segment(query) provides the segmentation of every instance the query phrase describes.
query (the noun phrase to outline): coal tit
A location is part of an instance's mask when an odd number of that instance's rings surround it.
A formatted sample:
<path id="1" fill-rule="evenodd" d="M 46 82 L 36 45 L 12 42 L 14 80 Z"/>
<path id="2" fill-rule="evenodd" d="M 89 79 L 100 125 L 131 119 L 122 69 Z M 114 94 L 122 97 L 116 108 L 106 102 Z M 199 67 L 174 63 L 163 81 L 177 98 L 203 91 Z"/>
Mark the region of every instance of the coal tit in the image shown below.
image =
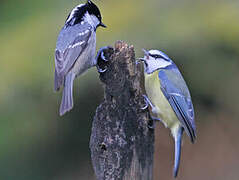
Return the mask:
<path id="1" fill-rule="evenodd" d="M 61 104 L 60 109 L 60 114 L 61 116 L 73 108 L 73 82 L 75 78 L 83 73 L 88 69 L 96 65 L 95 53 L 96 49 L 96 30 L 99 26 L 106 27 L 102 22 L 102 19 L 100 11 L 96 5 L 92 1 L 88 0 L 86 4 L 81 4 L 75 7 L 71 12 L 67 18 L 64 26 L 61 30 L 58 37 L 56 45 L 55 54 L 55 91 L 59 91 L 60 87 L 63 86 L 63 92 Z"/>

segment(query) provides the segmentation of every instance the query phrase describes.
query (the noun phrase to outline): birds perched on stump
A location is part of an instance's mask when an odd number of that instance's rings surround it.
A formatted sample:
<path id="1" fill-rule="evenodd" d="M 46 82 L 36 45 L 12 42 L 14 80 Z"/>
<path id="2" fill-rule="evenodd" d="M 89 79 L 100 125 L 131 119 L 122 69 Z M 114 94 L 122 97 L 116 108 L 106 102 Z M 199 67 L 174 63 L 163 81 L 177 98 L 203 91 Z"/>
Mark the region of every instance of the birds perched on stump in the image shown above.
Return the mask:
<path id="1" fill-rule="evenodd" d="M 190 138 L 192 143 L 194 143 L 196 136 L 196 129 L 194 119 L 194 110 L 189 90 L 179 70 L 173 61 L 164 53 L 158 50 L 152 50 L 148 51 L 144 50 L 144 57 L 139 59 L 144 62 L 145 72 L 145 83 L 146 95 L 143 96 L 147 105 L 141 109 L 146 109 L 149 105 L 153 111 L 151 117 L 154 121 L 158 120 L 170 129 L 175 142 L 175 155 L 173 175 L 177 177 L 180 161 L 182 137 L 184 130 Z M 104 57 L 104 50 L 108 48 L 106 47 L 101 48 L 95 59 L 96 43 L 96 31 L 98 27 L 106 27 L 102 22 L 101 14 L 99 9 L 92 1 L 88 0 L 86 4 L 81 4 L 75 7 L 68 16 L 63 27 L 60 32 L 57 40 L 55 52 L 55 91 L 59 91 L 60 88 L 63 87 L 63 93 L 60 108 L 60 115 L 62 116 L 73 108 L 73 83 L 75 78 L 80 75 L 93 66 L 97 66 L 97 68 L 100 73 L 104 73 L 107 69 L 101 69 L 102 63 L 100 62 L 97 63 L 97 59 L 105 62 L 109 61 Z"/>

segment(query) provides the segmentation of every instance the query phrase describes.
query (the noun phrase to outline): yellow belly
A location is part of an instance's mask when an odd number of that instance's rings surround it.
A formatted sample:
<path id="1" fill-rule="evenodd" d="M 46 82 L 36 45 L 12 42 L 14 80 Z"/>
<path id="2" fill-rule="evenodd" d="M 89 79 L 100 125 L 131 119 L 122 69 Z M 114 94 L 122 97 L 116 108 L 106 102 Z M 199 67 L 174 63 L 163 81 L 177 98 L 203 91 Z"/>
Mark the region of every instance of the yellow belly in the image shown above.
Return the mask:
<path id="1" fill-rule="evenodd" d="M 158 77 L 158 71 L 153 72 L 155 73 L 149 74 L 145 74 L 145 87 L 148 98 L 150 99 L 153 105 L 157 108 L 157 112 L 154 112 L 153 115 L 156 116 L 161 119 L 165 126 L 169 128 L 173 131 L 177 129 L 180 124 L 180 123 L 176 115 L 168 101 L 162 92 L 160 88 L 161 87 L 159 78 Z M 172 132 L 173 134 L 175 133 L 173 132 Z"/>

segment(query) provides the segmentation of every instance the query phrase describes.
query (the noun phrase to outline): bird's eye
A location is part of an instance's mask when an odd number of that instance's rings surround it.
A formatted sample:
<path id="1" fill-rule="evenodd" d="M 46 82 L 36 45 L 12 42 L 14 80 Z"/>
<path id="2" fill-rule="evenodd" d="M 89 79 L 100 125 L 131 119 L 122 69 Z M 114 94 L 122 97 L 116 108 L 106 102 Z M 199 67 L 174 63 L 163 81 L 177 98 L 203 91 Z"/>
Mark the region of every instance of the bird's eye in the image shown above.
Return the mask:
<path id="1" fill-rule="evenodd" d="M 150 54 L 150 56 L 156 59 L 158 58 L 162 58 L 165 59 L 160 55 L 154 54 Z"/>
<path id="2" fill-rule="evenodd" d="M 164 61 L 169 61 L 169 59 L 164 57 L 164 56 L 156 54 L 150 54 L 150 56 L 156 59 L 160 58 L 166 60 Z"/>

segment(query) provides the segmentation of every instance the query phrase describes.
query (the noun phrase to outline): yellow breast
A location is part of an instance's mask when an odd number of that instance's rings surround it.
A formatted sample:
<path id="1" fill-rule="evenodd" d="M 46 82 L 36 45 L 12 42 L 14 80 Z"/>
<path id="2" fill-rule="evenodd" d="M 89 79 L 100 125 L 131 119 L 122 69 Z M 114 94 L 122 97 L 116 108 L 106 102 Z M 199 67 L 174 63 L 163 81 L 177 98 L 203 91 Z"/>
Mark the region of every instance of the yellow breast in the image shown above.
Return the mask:
<path id="1" fill-rule="evenodd" d="M 145 84 L 146 92 L 148 97 L 156 108 L 158 110 L 155 112 L 153 112 L 153 115 L 156 116 L 161 119 L 165 126 L 172 129 L 177 128 L 180 122 L 179 121 L 176 115 L 168 101 L 164 95 L 160 88 L 161 87 L 160 83 L 160 79 L 158 77 L 158 71 L 153 72 L 155 73 L 149 74 L 145 74 Z"/>

